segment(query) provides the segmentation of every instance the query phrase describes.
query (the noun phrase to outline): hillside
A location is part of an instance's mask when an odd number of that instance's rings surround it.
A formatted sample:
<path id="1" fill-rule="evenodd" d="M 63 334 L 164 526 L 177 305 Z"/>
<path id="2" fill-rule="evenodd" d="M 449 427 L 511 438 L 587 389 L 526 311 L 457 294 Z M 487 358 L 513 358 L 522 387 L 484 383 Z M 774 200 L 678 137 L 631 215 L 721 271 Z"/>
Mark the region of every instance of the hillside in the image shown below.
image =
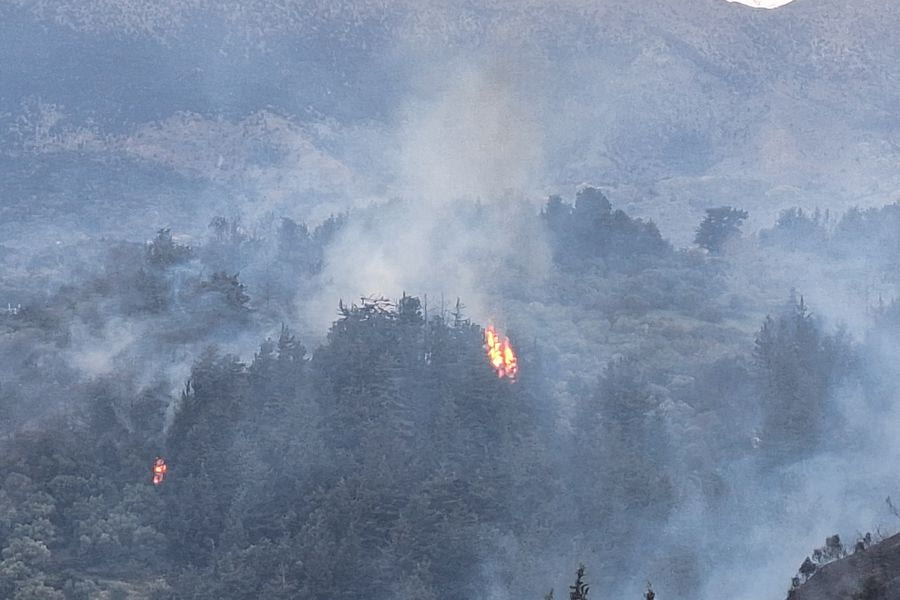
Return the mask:
<path id="1" fill-rule="evenodd" d="M 900 533 L 886 539 L 881 542 L 838 561 L 825 565 L 794 593 L 793 600 L 900 600 Z"/>
<path id="2" fill-rule="evenodd" d="M 720 0 L 681 2 L 666 0 L 541 3 L 342 2 L 255 2 L 242 9 L 210 2 L 118 3 L 45 1 L 0 3 L 0 53 L 11 57 L 0 102 L 0 159 L 28 159 L 31 170 L 0 163 L 0 192 L 14 202 L 46 196 L 43 173 L 62 161 L 67 168 L 54 179 L 53 206 L 70 209 L 99 202 L 134 205 L 138 198 L 165 216 L 196 208 L 202 224 L 212 216 L 205 200 L 185 200 L 170 184 L 185 176 L 181 189 L 207 185 L 217 204 L 232 212 L 290 211 L 293 217 L 319 219 L 322 204 L 343 209 L 369 196 L 416 195 L 411 183 L 445 184 L 484 197 L 472 173 L 498 189 L 517 188 L 530 197 L 593 181 L 636 216 L 653 218 L 676 245 L 686 245 L 704 209 L 737 198 L 751 213 L 752 227 L 767 225 L 787 205 L 838 209 L 891 202 L 900 184 L 895 171 L 898 131 L 891 113 L 900 95 L 894 27 L 900 8 L 881 2 L 796 1 L 776 11 L 760 11 Z M 40 212 L 17 214 L 4 236 L 46 223 Z M 137 219 L 108 218 L 101 209 L 95 225 L 135 232 Z M 473 153 L 473 137 L 493 151 Z M 525 163 L 527 176 L 507 166 Z M 509 140 L 498 153 L 491 140 Z M 173 225 L 162 216 L 154 226 Z"/>
<path id="3" fill-rule="evenodd" d="M 723 0 L 157 0 L 0 0 L 0 372 L 0 600 L 249 600 L 253 599 L 494 600 L 541 597 L 583 562 L 595 598 L 640 598 L 650 580 L 661 600 L 780 600 L 795 564 L 824 532 L 883 531 L 883 497 L 897 493 L 900 319 L 900 130 L 895 115 L 900 96 L 899 5 L 877 0 L 797 0 L 776 11 L 760 11 Z M 807 584 L 826 586 L 835 564 Z"/>

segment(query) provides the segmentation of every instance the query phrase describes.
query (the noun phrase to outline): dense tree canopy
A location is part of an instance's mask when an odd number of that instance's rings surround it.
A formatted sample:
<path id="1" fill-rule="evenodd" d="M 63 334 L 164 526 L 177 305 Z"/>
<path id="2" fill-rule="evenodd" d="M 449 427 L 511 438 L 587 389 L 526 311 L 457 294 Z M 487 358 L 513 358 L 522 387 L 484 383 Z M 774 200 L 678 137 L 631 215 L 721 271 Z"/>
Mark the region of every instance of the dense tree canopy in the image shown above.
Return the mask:
<path id="1" fill-rule="evenodd" d="M 727 257 L 671 248 L 653 225 L 617 211 L 598 189 L 583 188 L 572 205 L 552 196 L 533 224 L 544 228 L 554 259 L 547 278 L 531 287 L 509 278 L 492 282 L 513 321 L 508 328 L 520 361 L 517 379 L 500 378 L 486 359 L 483 324 L 468 319 L 461 300 L 452 308 L 403 293 L 395 300 L 375 296 L 337 305 L 336 319 L 321 339 L 296 333 L 296 299 L 322 290 L 324 257 L 349 217 L 332 217 L 314 229 L 288 218 L 272 219 L 268 236 L 233 219 L 214 218 L 206 241 L 188 244 L 164 228 L 148 243 L 111 242 L 87 252 L 94 265 L 42 301 L 0 314 L 5 355 L 12 363 L 0 380 L 0 403 L 6 435 L 0 469 L 0 597 L 75 599 L 134 594 L 154 600 L 364 597 L 450 599 L 481 597 L 490 586 L 519 591 L 536 589 L 554 575 L 545 557 L 590 561 L 594 585 L 613 590 L 636 560 L 670 593 L 692 598 L 703 583 L 700 551 L 689 534 L 672 534 L 648 546 L 648 533 L 672 525 L 688 506 L 726 515 L 760 488 L 731 479 L 723 464 L 760 468 L 760 487 L 797 462 L 853 441 L 837 397 L 847 388 L 861 389 L 873 406 L 890 402 L 894 379 L 861 376 L 861 359 L 873 364 L 900 336 L 894 306 L 879 310 L 883 333 L 858 344 L 814 315 L 803 298 L 763 310 L 729 285 L 741 267 Z M 819 235 L 800 211 L 783 215 L 775 229 Z M 158 488 L 149 479 L 155 457 L 166 457 L 168 476 Z M 741 223 L 744 213 L 730 208 L 731 226 Z M 484 206 L 465 214 L 484 218 Z M 760 248 L 781 244 L 769 236 Z"/>
<path id="2" fill-rule="evenodd" d="M 746 211 L 728 206 L 706 209 L 706 215 L 698 229 L 694 240 L 696 244 L 712 253 L 718 253 L 722 251 L 727 241 L 740 234 L 741 223 L 749 216 Z"/>

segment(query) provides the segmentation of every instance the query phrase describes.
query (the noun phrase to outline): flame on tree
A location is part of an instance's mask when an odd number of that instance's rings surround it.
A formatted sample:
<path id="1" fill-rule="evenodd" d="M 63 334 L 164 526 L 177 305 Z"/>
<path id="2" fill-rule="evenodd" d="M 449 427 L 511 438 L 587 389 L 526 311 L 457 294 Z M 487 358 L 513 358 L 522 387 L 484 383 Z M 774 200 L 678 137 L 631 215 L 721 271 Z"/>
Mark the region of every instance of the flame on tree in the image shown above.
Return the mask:
<path id="1" fill-rule="evenodd" d="M 161 485 L 164 482 L 167 470 L 167 466 L 165 460 L 161 457 L 157 457 L 154 464 L 153 469 L 153 484 L 157 486 Z"/>
<path id="2" fill-rule="evenodd" d="M 489 361 L 497 373 L 500 378 L 507 377 L 514 380 L 518 371 L 516 355 L 510 343 L 508 338 L 500 336 L 493 326 L 488 326 L 485 330 L 485 344 Z"/>

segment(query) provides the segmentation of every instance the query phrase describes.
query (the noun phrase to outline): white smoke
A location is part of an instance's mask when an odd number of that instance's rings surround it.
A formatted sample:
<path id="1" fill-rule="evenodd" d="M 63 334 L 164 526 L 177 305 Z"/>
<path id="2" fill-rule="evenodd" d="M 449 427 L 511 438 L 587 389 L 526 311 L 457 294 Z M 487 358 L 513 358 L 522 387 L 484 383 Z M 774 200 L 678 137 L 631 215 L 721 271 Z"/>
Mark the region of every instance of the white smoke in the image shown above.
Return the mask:
<path id="1" fill-rule="evenodd" d="M 527 192 L 540 188 L 542 173 L 542 136 L 537 114 L 528 99 L 523 97 L 514 73 L 499 65 L 485 70 L 462 64 L 443 74 L 441 84 L 427 85 L 428 93 L 410 100 L 396 115 L 387 159 L 395 175 L 391 189 L 399 199 L 356 213 L 326 253 L 322 290 L 313 300 L 300 299 L 303 317 L 326 325 L 330 322 L 338 297 L 351 302 L 364 295 L 398 296 L 403 290 L 419 296 L 429 295 L 435 305 L 443 295 L 451 304 L 457 296 L 464 299 L 472 316 L 487 320 L 500 308 L 490 302 L 491 274 L 504 269 L 522 270 L 524 277 L 540 277 L 549 264 L 547 250 L 534 218 L 538 208 Z"/>

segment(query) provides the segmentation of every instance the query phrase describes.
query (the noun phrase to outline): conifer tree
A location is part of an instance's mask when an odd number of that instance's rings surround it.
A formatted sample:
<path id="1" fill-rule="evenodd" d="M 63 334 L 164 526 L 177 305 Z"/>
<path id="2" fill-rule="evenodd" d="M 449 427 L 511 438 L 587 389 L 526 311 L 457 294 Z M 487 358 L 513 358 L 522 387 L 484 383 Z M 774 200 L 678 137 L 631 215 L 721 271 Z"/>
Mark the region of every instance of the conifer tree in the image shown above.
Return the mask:
<path id="1" fill-rule="evenodd" d="M 585 569 L 584 565 L 580 565 L 576 572 L 576 580 L 574 585 L 570 586 L 570 600 L 587 600 L 588 597 L 589 587 L 584 581 Z"/>
<path id="2" fill-rule="evenodd" d="M 746 211 L 726 206 L 706 209 L 706 215 L 696 232 L 695 243 L 713 253 L 718 253 L 722 251 L 726 242 L 739 234 L 741 223 L 749 216 Z"/>

